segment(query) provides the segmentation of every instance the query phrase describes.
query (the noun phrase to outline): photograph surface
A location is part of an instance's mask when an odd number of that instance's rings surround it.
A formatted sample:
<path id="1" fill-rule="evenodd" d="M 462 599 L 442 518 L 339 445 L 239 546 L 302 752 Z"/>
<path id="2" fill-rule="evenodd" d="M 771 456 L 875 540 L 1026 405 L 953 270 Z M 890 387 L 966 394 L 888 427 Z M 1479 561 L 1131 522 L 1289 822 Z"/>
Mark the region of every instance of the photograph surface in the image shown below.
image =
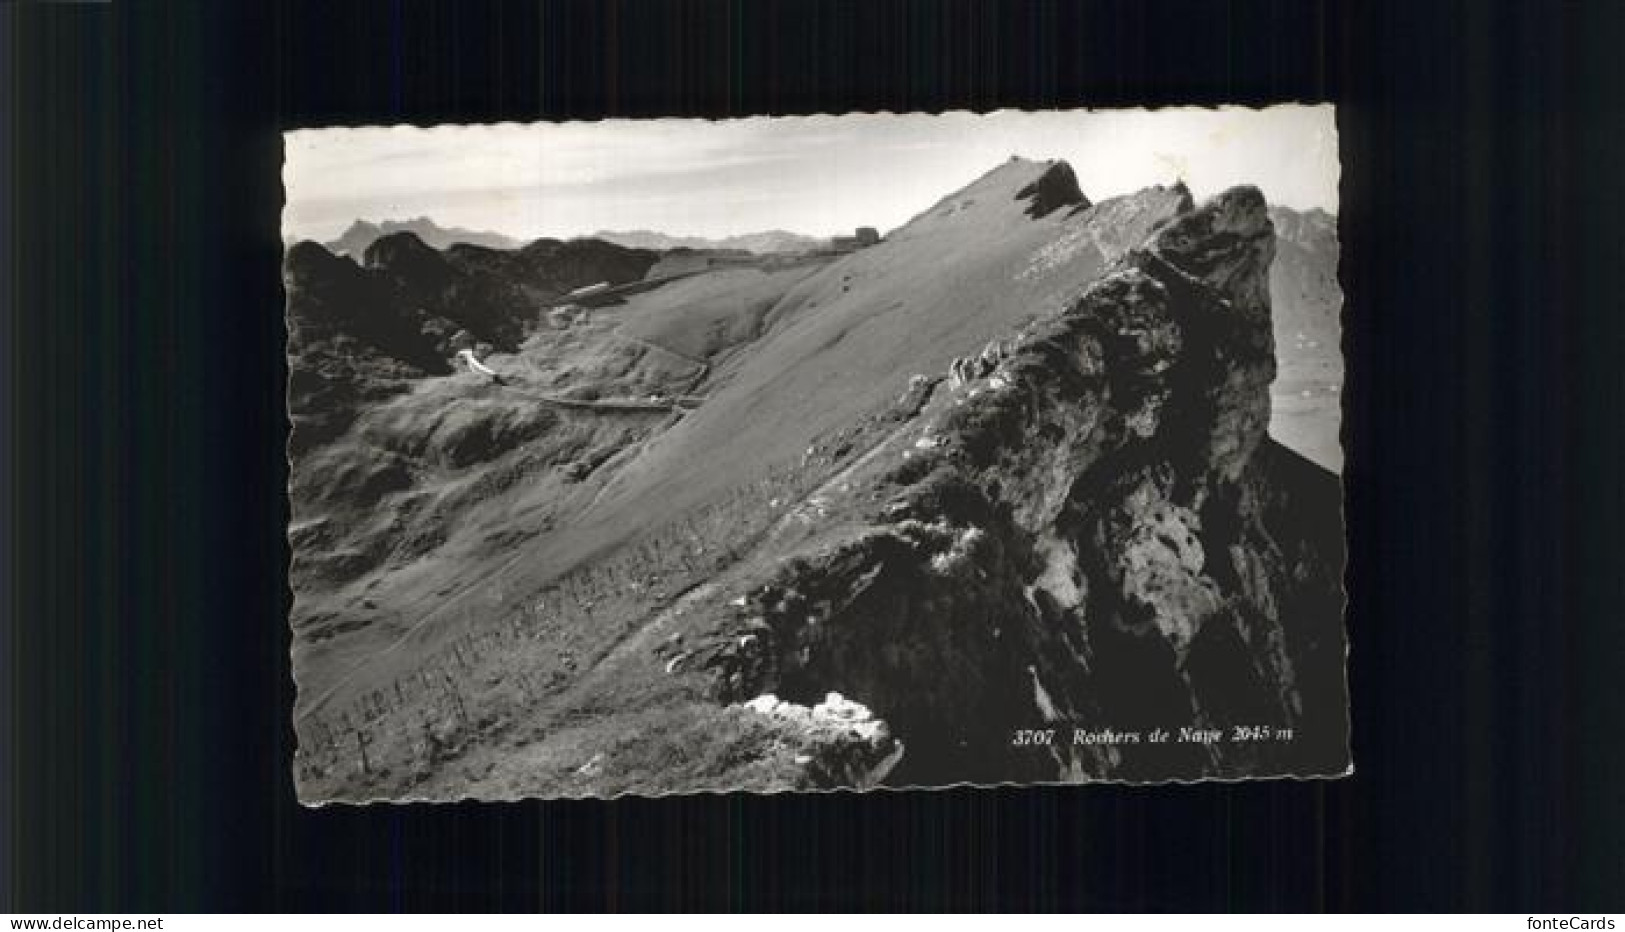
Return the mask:
<path id="1" fill-rule="evenodd" d="M 295 784 L 305 804 L 1339 776 L 1351 772 L 1344 622 L 1337 131 L 1331 106 L 1261 109 L 959 113 L 304 129 L 285 134 L 283 287 L 286 293 Z"/>

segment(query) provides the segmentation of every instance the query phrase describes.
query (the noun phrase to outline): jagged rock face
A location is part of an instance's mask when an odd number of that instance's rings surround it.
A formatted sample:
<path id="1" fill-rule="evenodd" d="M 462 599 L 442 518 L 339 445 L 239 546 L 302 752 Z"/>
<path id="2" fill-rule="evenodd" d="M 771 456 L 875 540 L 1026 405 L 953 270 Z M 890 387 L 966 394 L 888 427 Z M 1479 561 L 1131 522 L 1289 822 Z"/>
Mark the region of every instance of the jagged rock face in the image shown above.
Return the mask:
<path id="1" fill-rule="evenodd" d="M 781 742 L 813 752 L 800 755 L 800 762 L 809 768 L 809 777 L 815 785 L 867 788 L 883 781 L 904 754 L 905 747 L 891 735 L 886 724 L 876 719 L 868 708 L 831 691 L 820 703 L 812 707 L 783 701 L 768 693 L 742 704 L 742 711 L 762 717 L 778 731 Z"/>
<path id="2" fill-rule="evenodd" d="M 1235 189 L 1172 221 L 1129 257 L 1130 264 L 1160 278 L 1164 287 L 1174 289 L 1170 299 L 1188 311 L 1181 329 L 1197 334 L 1209 352 L 1188 357 L 1186 378 L 1209 386 L 1210 403 L 1191 407 L 1188 435 L 1206 437 L 1202 458 L 1227 481 L 1234 482 L 1268 429 L 1270 411 L 1269 386 L 1276 376 L 1268 272 L 1274 256 L 1274 234 L 1261 193 L 1251 187 Z"/>
<path id="3" fill-rule="evenodd" d="M 1253 333 L 1267 340 L 1270 305 L 1267 273 L 1274 254 L 1275 239 L 1264 196 L 1251 186 L 1234 188 L 1166 224 L 1148 244 L 1146 251 L 1172 263 L 1178 270 L 1212 288 L 1219 302 L 1227 303 L 1246 316 Z"/>
<path id="4" fill-rule="evenodd" d="M 753 596 L 757 624 L 747 657 L 729 659 L 723 694 L 775 694 L 802 703 L 833 689 L 862 698 L 909 747 L 891 782 L 936 784 L 965 780 L 1193 777 L 1342 772 L 1346 764 L 1336 479 L 1266 439 L 1273 358 L 1267 279 L 1274 234 L 1257 190 L 1231 190 L 1165 224 L 1057 317 L 1036 322 L 945 384 L 923 409 L 901 455 L 871 480 L 891 498 L 880 519 L 861 533 L 791 561 Z M 1009 734 L 1048 722 L 1088 730 L 1266 727 L 1302 736 L 1271 743 L 1072 744 L 1069 734 L 1046 751 L 1010 747 Z"/>

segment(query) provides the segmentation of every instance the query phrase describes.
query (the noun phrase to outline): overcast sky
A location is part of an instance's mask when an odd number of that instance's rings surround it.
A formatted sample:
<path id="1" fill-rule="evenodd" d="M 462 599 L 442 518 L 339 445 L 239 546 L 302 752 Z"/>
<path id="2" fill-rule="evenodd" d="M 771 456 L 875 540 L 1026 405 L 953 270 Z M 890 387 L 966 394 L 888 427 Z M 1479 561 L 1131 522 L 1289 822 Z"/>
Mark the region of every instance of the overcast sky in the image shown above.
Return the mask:
<path id="1" fill-rule="evenodd" d="M 1065 159 L 1075 169 L 1082 189 L 1093 201 L 1182 178 L 1199 198 L 1239 183 L 1257 184 L 1274 203 L 1337 212 L 1339 169 L 1333 108 L 1280 106 L 1266 110 L 1063 111 L 756 118 L 729 121 L 669 120 L 553 124 L 321 129 L 289 132 L 286 141 L 284 234 L 290 238 L 333 239 L 356 218 L 378 221 L 428 216 L 441 225 L 500 232 L 525 241 L 542 236 L 566 238 L 602 230 L 651 229 L 671 234 L 716 237 L 776 228 L 823 237 L 864 225 L 890 230 L 1012 156 Z"/>

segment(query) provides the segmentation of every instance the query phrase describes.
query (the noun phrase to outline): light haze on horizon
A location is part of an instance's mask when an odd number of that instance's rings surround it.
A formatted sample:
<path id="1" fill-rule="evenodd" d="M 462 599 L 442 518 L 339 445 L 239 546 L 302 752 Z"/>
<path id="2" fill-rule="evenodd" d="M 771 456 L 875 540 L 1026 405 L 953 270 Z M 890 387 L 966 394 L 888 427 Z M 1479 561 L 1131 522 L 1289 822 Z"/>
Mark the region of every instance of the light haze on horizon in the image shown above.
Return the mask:
<path id="1" fill-rule="evenodd" d="M 285 133 L 283 237 L 332 241 L 358 218 L 377 222 L 428 217 L 441 226 L 501 233 L 525 242 L 540 237 L 570 238 L 605 230 L 644 230 L 712 238 L 777 229 L 815 236 L 846 234 L 859 225 L 890 231 L 1015 155 L 1034 160 L 1063 159 L 1074 168 L 1082 191 L 1094 201 L 1182 179 L 1199 199 L 1237 184 L 1255 184 L 1273 204 L 1338 212 L 1339 168 L 1334 110 L 1331 105 L 1285 105 L 1259 110 L 1053 111 L 755 118 L 719 121 L 679 119 L 462 126 L 334 128 Z"/>

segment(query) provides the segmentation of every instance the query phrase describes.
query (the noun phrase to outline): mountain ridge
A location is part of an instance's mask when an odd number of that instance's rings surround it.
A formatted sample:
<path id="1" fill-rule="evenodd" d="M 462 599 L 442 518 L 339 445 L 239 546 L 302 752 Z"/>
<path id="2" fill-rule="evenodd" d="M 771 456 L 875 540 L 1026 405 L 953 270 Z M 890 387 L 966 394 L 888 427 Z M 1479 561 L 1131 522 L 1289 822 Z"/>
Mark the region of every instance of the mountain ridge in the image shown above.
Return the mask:
<path id="1" fill-rule="evenodd" d="M 778 229 L 716 237 L 707 237 L 664 233 L 645 229 L 633 230 L 599 230 L 588 237 L 633 248 L 664 250 L 680 249 L 703 250 L 735 250 L 758 254 L 801 252 L 826 247 L 830 239 L 809 236 Z"/>
<path id="2" fill-rule="evenodd" d="M 522 241 L 499 233 L 440 226 L 430 218 L 425 216 L 404 220 L 385 220 L 377 223 L 358 218 L 338 237 L 323 244 L 334 254 L 347 255 L 357 260 L 361 259 L 374 242 L 380 238 L 403 232 L 410 232 L 427 245 L 436 249 L 443 249 L 458 243 L 501 249 L 515 249 L 523 245 Z"/>

